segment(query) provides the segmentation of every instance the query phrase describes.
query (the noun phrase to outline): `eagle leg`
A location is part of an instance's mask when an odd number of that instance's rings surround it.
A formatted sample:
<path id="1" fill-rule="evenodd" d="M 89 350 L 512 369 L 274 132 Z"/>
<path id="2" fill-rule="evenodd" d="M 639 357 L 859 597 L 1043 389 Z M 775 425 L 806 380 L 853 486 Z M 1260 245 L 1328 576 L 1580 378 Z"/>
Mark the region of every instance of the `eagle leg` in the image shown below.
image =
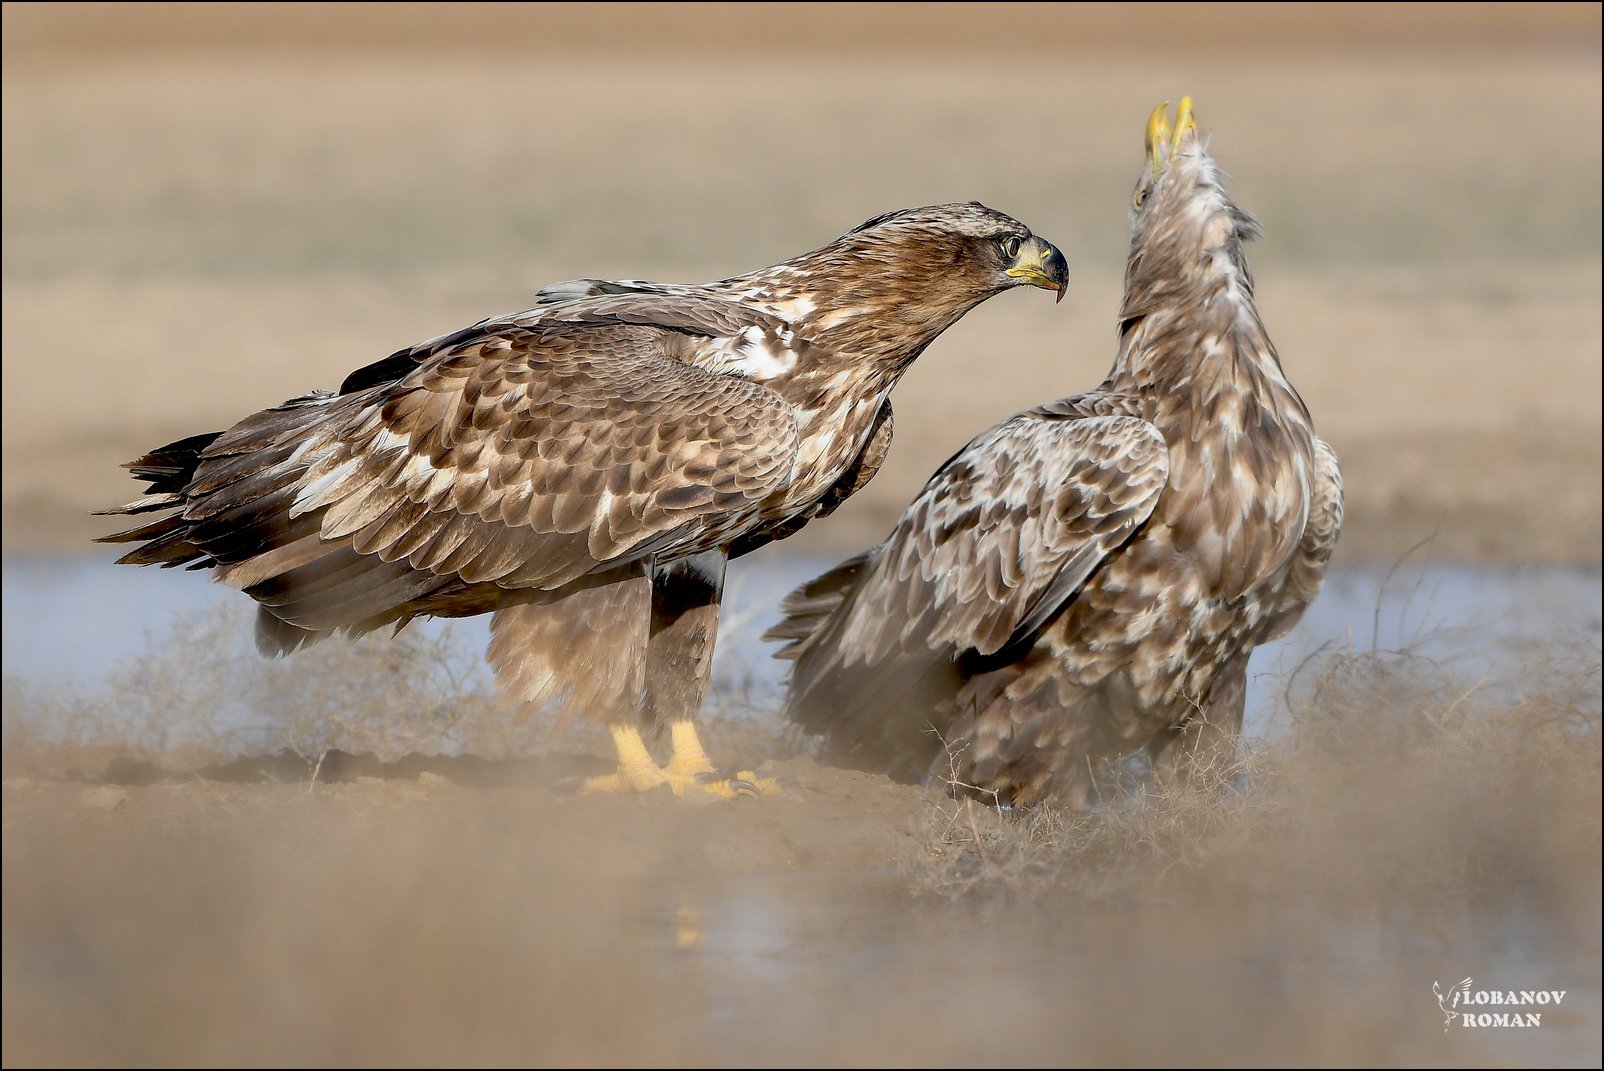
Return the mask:
<path id="1" fill-rule="evenodd" d="M 652 618 L 647 660 L 647 716 L 653 729 L 668 726 L 672 752 L 664 773 L 671 778 L 693 781 L 722 796 L 726 787 L 736 794 L 757 794 L 774 790 L 772 783 L 759 780 L 751 771 L 741 771 L 732 778 L 721 776 L 701 743 L 694 721 L 703 707 L 714 652 L 728 553 L 721 548 L 656 567 L 652 574 Z"/>
<path id="2" fill-rule="evenodd" d="M 666 770 L 683 776 L 696 777 L 716 774 L 716 768 L 706 754 L 692 719 L 673 721 L 670 726 L 671 756 Z"/>
<path id="3" fill-rule="evenodd" d="M 707 755 L 694 724 L 703 703 L 714 650 L 727 556 L 721 549 L 655 567 L 651 574 L 651 624 L 646 656 L 646 704 L 633 725 L 623 719 L 608 725 L 620 762 L 616 773 L 589 779 L 582 788 L 587 793 L 634 793 L 651 791 L 666 785 L 676 796 L 705 794 L 727 798 L 773 792 L 773 785 L 744 770 L 732 777 L 720 774 Z M 659 767 L 650 755 L 641 730 L 659 731 L 667 724 L 672 752 L 667 766 Z"/>
<path id="4" fill-rule="evenodd" d="M 584 792 L 646 792 L 667 784 L 678 795 L 693 785 L 693 776 L 667 773 L 655 764 L 640 733 L 651 603 L 651 582 L 645 566 L 638 565 L 553 599 L 532 598 L 502 606 L 492 617 L 489 659 L 505 689 L 533 707 L 558 702 L 569 712 L 586 712 L 609 727 L 618 757 L 617 773 L 589 780 L 581 787 Z M 732 787 L 715 795 L 734 795 Z"/>
<path id="5" fill-rule="evenodd" d="M 656 732 L 669 725 L 674 754 L 669 767 L 690 777 L 715 771 L 701 746 L 693 724 L 703 705 L 713 657 L 727 558 L 720 549 L 654 567 L 651 577 L 651 624 L 647 652 L 647 686 L 646 723 Z"/>

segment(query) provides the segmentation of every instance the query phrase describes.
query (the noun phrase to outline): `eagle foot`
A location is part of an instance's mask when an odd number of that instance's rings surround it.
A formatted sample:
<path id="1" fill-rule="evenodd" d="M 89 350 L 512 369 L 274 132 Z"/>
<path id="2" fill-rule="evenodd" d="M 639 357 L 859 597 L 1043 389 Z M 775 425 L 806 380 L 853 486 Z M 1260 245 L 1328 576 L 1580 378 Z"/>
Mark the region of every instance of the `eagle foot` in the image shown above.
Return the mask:
<path id="1" fill-rule="evenodd" d="M 653 767 L 655 774 L 637 767 L 625 770 L 622 766 L 616 773 L 588 778 L 579 787 L 580 794 L 644 794 L 666 790 L 675 796 L 690 799 L 722 798 L 727 799 L 754 798 L 780 792 L 776 781 L 759 777 L 751 771 L 743 771 L 731 776 L 713 772 L 686 775 Z"/>
<path id="2" fill-rule="evenodd" d="M 731 798 L 746 797 L 759 797 L 765 795 L 776 795 L 782 793 L 778 781 L 771 778 L 762 778 L 752 770 L 743 770 L 732 774 L 710 772 L 699 775 L 698 780 L 711 791 L 719 792 L 723 790 L 712 787 L 718 785 L 728 786 L 732 793 Z"/>
<path id="3" fill-rule="evenodd" d="M 708 760 L 688 721 L 673 725 L 674 754 L 666 767 L 659 767 L 651 756 L 638 730 L 632 727 L 616 725 L 611 728 L 619 763 L 616 773 L 588 778 L 580 787 L 581 794 L 639 794 L 667 789 L 676 797 L 705 799 L 711 797 L 732 799 L 778 793 L 776 781 L 759 778 L 753 771 L 740 771 L 732 776 L 718 772 Z"/>

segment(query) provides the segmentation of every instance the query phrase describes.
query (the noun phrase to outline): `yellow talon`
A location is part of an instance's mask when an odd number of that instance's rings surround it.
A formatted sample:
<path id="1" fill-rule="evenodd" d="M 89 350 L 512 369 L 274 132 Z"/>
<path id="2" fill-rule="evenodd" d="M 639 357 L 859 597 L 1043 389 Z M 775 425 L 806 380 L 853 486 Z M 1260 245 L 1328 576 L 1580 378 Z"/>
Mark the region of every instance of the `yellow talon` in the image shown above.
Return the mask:
<path id="1" fill-rule="evenodd" d="M 780 793 L 779 783 L 775 780 L 770 778 L 761 778 L 753 771 L 738 771 L 731 780 L 731 783 L 741 787 L 746 795 L 775 795 Z"/>

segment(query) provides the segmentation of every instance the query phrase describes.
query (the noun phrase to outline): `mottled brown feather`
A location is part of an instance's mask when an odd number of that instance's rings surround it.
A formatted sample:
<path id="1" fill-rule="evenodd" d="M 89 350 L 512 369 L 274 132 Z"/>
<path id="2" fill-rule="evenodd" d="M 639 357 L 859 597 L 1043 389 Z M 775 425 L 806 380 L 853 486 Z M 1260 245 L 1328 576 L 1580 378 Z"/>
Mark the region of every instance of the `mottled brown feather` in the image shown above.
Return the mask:
<path id="1" fill-rule="evenodd" d="M 1164 150 L 1138 186 L 1115 366 L 1099 389 L 1018 415 L 975 439 L 932 479 L 883 544 L 799 589 L 784 602 L 785 619 L 768 635 L 788 643 L 778 654 L 793 661 L 787 711 L 804 731 L 820 735 L 827 758 L 909 779 L 950 778 L 994 798 L 1026 804 L 1051 795 L 1073 805 L 1087 801 L 1092 764 L 1148 745 L 1156 756 L 1177 740 L 1189 749 L 1216 745 L 1241 726 L 1247 657 L 1254 646 L 1286 632 L 1318 590 L 1341 524 L 1341 480 L 1334 452 L 1314 436 L 1306 407 L 1286 379 L 1257 311 L 1243 246 L 1259 226 L 1230 200 L 1203 142 L 1191 134 L 1171 154 Z"/>
<path id="2" fill-rule="evenodd" d="M 505 682 L 531 702 L 558 695 L 609 719 L 635 699 L 648 615 L 637 614 L 642 582 L 686 618 L 663 626 L 653 663 L 705 675 L 726 556 L 787 536 L 861 487 L 883 459 L 890 429 L 887 395 L 909 363 L 970 307 L 1022 281 L 1007 271 L 1024 248 L 1066 281 L 1061 255 L 1010 218 L 974 203 L 896 212 L 784 264 L 704 285 L 579 280 L 550 286 L 526 312 L 487 320 L 392 354 L 346 376 L 339 392 L 315 392 L 247 417 L 223 433 L 191 437 L 150 452 L 130 466 L 151 497 L 118 512 L 173 509 L 173 514 L 108 540 L 140 543 L 125 562 L 211 568 L 259 601 L 265 614 L 257 639 L 264 650 L 288 652 L 335 628 L 359 633 L 422 614 L 497 613 L 492 655 Z M 553 685 L 550 673 L 578 628 L 592 638 L 571 670 L 597 679 Z M 680 711 L 702 693 L 702 682 L 663 687 L 664 703 Z M 694 657 L 665 648 L 682 643 L 698 648 Z"/>
<path id="3" fill-rule="evenodd" d="M 858 565 L 849 561 L 851 583 L 827 617 L 782 654 L 794 660 L 789 709 L 804 731 L 828 734 L 836 758 L 848 761 L 881 754 L 939 724 L 921 704 L 906 702 L 907 694 L 961 687 L 954 671 L 962 658 L 993 656 L 1007 647 L 1030 641 L 1043 622 L 1074 596 L 1087 577 L 1146 521 L 1167 482 L 1165 441 L 1151 425 L 1135 417 L 1081 412 L 1062 402 L 1056 408 L 1027 411 L 982 434 L 933 476 L 887 540 Z M 781 607 L 788 619 L 770 638 L 796 638 L 800 617 L 818 618 L 820 585 L 816 582 L 795 592 Z"/>

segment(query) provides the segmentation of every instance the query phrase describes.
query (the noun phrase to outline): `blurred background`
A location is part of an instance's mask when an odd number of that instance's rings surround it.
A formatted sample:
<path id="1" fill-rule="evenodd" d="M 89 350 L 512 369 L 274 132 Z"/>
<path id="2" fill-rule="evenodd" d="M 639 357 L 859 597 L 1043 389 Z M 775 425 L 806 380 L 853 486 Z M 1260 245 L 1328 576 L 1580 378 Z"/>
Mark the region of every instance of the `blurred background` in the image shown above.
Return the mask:
<path id="1" fill-rule="evenodd" d="M 1238 201 L 1261 218 L 1267 235 L 1253 254 L 1263 313 L 1292 379 L 1344 461 L 1350 504 L 1342 555 L 1389 561 L 1424 535 L 1448 558 L 1597 563 L 1600 543 L 1600 265 L 1599 12 L 1596 5 L 832 5 L 79 5 L 7 4 L 4 16 L 4 548 L 78 550 L 107 527 L 86 510 L 126 500 L 133 486 L 116 465 L 158 442 L 219 427 L 414 342 L 526 304 L 542 284 L 575 276 L 715 279 L 794 256 L 889 208 L 974 198 L 1012 214 L 1065 248 L 1075 280 L 1063 306 L 1011 294 L 977 309 L 935 345 L 897 390 L 898 433 L 886 470 L 828 524 L 810 528 L 795 549 L 836 552 L 878 539 L 927 475 L 971 435 L 1018 408 L 1094 386 L 1107 370 L 1145 119 L 1154 104 L 1192 94 Z"/>
<path id="2" fill-rule="evenodd" d="M 3 23 L 3 527 L 5 614 L 4 1063 L 13 1064 L 461 1063 L 1012 1066 L 1086 1064 L 1596 1065 L 1600 1032 L 1601 8 L 1596 4 L 4 4 Z M 757 639 L 787 587 L 882 536 L 931 471 L 974 434 L 1018 409 L 1095 386 L 1108 369 L 1147 114 L 1190 93 L 1236 198 L 1266 229 L 1251 255 L 1264 322 L 1346 475 L 1349 515 L 1330 583 L 1297 634 L 1255 657 L 1245 795 L 1137 796 L 1093 819 L 963 810 L 940 794 L 792 761 L 787 796 L 719 810 L 560 794 L 527 755 L 565 757 L 574 742 L 509 718 L 479 667 L 483 620 L 263 663 L 251 653 L 245 602 L 199 576 L 113 568 L 94 510 L 134 497 L 122 463 L 152 446 L 232 422 L 420 340 L 526 305 L 539 286 L 570 277 L 716 279 L 793 257 L 890 208 L 979 198 L 1063 247 L 1074 279 L 1062 305 L 1032 291 L 987 301 L 936 342 L 896 389 L 897 437 L 881 475 L 835 516 L 732 569 L 710 729 L 717 756 L 755 762 L 778 753 L 774 663 Z M 1430 986 L 1470 975 L 1484 988 L 1569 989 L 1541 1032 L 1446 1034 Z M 329 746 L 376 754 L 324 767 Z"/>

